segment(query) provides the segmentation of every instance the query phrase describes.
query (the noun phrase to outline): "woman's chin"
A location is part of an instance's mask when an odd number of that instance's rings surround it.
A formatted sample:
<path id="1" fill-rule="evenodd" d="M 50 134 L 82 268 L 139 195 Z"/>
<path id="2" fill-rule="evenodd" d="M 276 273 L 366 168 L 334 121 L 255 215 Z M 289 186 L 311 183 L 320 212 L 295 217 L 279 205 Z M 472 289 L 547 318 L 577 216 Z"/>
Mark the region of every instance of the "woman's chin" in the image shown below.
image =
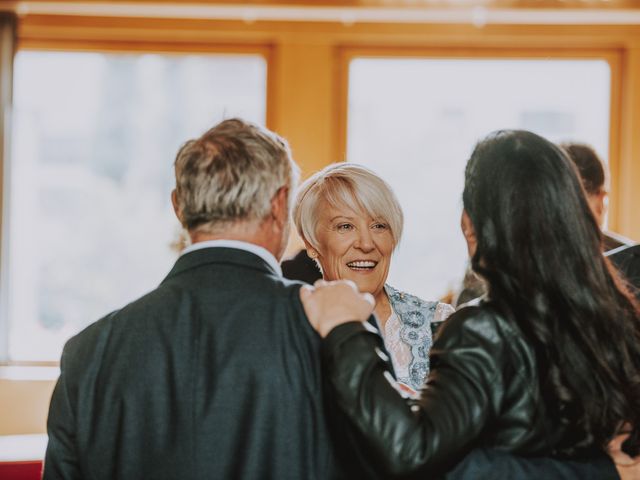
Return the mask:
<path id="1" fill-rule="evenodd" d="M 366 281 L 370 279 L 367 279 L 350 277 L 349 279 L 353 281 L 356 285 L 359 291 L 363 293 L 370 293 L 375 297 L 379 290 L 380 282 L 375 281 Z"/>

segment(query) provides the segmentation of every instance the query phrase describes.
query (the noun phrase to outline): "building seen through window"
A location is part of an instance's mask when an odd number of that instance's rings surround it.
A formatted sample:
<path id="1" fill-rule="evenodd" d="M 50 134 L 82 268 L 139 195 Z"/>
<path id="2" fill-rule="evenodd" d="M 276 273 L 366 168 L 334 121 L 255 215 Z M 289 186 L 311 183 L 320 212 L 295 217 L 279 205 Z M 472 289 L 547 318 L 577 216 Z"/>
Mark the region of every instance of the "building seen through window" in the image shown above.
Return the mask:
<path id="1" fill-rule="evenodd" d="M 239 116 L 262 124 L 266 119 L 266 61 L 261 55 L 188 55 L 120 54 L 20 51 L 15 58 L 14 103 L 11 156 L 5 167 L 3 242 L 4 259 L 2 321 L 8 322 L 10 361 L 58 361 L 64 341 L 90 323 L 152 289 L 171 267 L 178 253 L 171 246 L 181 230 L 170 205 L 170 192 L 173 187 L 173 159 L 182 142 L 194 137 L 224 118 Z"/>
<path id="2" fill-rule="evenodd" d="M 467 251 L 459 228 L 465 164 L 478 140 L 496 129 L 524 129 L 533 131 L 555 142 L 571 140 L 591 144 L 605 162 L 608 156 L 611 72 L 608 63 L 602 60 L 545 60 L 357 58 L 351 61 L 349 70 L 347 159 L 371 167 L 388 181 L 397 193 L 405 214 L 405 230 L 390 271 L 389 283 L 425 298 L 436 299 L 459 287 L 465 270 Z"/>

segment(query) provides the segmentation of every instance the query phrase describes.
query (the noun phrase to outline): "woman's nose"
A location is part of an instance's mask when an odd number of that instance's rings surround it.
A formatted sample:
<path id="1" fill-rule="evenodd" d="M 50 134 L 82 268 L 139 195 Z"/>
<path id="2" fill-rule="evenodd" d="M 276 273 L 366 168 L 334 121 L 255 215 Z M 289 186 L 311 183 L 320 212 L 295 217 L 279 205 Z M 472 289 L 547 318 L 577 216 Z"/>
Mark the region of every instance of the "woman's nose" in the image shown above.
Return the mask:
<path id="1" fill-rule="evenodd" d="M 368 229 L 359 232 L 358 238 L 356 242 L 355 247 L 363 251 L 367 252 L 373 250 L 375 247 L 371 233 Z"/>

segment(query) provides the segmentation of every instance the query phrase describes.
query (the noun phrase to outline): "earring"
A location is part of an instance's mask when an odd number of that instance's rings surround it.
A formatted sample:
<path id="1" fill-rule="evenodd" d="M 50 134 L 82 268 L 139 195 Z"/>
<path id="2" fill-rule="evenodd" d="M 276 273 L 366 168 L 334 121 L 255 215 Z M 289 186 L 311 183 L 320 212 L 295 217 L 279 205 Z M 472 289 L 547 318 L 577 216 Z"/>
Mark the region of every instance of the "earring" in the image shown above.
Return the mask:
<path id="1" fill-rule="evenodd" d="M 310 258 L 314 259 L 318 257 L 318 253 L 314 250 L 311 250 L 307 252 L 307 253 Z"/>

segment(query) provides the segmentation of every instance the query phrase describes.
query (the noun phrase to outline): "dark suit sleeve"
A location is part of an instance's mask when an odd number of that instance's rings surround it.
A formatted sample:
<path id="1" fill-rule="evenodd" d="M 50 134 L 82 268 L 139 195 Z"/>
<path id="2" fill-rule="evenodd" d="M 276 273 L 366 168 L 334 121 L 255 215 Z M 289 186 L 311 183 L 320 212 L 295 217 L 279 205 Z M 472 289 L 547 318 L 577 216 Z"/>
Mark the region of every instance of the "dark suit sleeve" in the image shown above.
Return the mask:
<path id="1" fill-rule="evenodd" d="M 67 354 L 63 352 L 61 363 L 61 373 L 54 390 L 51 401 L 47 423 L 48 443 L 45 458 L 43 480 L 63 479 L 67 480 L 81 478 L 79 468 L 77 453 L 75 448 L 74 413 L 72 409 L 68 391 L 67 378 Z"/>
<path id="2" fill-rule="evenodd" d="M 609 457 L 603 454 L 585 461 L 563 461 L 545 457 L 535 458 L 525 458 L 490 449 L 478 449 L 471 452 L 446 475 L 445 480 L 499 480 L 503 479 L 536 480 L 615 480 L 619 479 L 615 466 Z"/>

